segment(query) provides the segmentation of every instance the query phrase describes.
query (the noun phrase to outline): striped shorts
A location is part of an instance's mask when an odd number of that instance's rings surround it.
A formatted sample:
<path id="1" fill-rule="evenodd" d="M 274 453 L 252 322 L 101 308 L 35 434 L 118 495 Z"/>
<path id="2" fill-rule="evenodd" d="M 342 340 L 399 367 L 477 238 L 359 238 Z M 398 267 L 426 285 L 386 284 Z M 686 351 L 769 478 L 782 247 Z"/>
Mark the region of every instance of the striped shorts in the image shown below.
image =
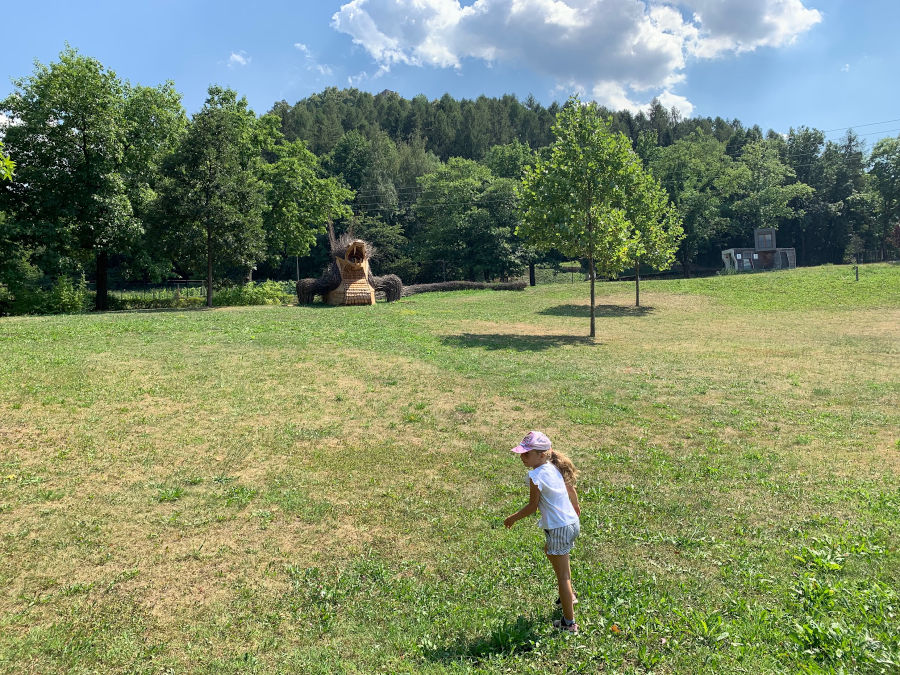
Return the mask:
<path id="1" fill-rule="evenodd" d="M 546 537 L 546 551 L 548 555 L 565 555 L 569 554 L 573 547 L 574 543 L 580 532 L 580 522 L 576 522 L 565 526 L 557 528 L 544 530 Z"/>

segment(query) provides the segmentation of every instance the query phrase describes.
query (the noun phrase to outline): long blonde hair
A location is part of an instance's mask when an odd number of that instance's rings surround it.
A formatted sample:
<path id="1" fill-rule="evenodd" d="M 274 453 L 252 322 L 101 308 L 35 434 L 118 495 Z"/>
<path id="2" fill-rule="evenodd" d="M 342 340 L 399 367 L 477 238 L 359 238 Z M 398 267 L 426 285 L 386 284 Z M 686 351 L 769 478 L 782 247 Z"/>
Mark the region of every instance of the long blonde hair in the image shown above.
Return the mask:
<path id="1" fill-rule="evenodd" d="M 569 457 L 561 452 L 551 449 L 550 452 L 550 460 L 560 472 L 566 484 L 572 487 L 576 487 L 576 480 L 579 472 L 578 471 Z"/>

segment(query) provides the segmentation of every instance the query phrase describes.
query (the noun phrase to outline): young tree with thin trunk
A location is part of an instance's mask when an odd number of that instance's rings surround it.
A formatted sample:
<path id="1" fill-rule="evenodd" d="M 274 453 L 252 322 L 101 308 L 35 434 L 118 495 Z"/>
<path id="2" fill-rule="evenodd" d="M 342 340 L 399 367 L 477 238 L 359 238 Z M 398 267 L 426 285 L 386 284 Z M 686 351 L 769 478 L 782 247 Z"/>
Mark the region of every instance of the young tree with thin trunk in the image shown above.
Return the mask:
<path id="1" fill-rule="evenodd" d="M 584 104 L 574 96 L 559 114 L 553 129 L 555 139 L 548 152 L 527 169 L 521 187 L 523 219 L 517 231 L 533 244 L 543 249 L 555 248 L 566 256 L 588 260 L 590 274 L 590 336 L 595 338 L 595 280 L 597 275 L 612 276 L 622 271 L 629 260 L 629 251 L 645 252 L 654 247 L 655 235 L 643 234 L 646 225 L 658 221 L 664 211 L 645 171 L 629 140 L 622 133 L 615 133 L 595 103 Z"/>
<path id="2" fill-rule="evenodd" d="M 649 173 L 643 172 L 636 177 L 635 184 L 630 192 L 626 210 L 630 226 L 630 234 L 626 256 L 635 269 L 635 306 L 640 306 L 640 266 L 644 264 L 658 270 L 664 270 L 670 268 L 674 261 L 679 242 L 684 236 L 681 216 L 669 201 L 668 195 L 655 178 Z"/>

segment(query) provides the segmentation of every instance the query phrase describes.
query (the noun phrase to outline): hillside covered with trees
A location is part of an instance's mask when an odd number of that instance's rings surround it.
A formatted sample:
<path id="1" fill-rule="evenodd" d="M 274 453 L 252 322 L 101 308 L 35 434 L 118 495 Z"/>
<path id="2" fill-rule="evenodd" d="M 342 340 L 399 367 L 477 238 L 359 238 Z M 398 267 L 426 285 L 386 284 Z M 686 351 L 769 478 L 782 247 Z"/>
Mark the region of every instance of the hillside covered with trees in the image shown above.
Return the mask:
<path id="1" fill-rule="evenodd" d="M 211 86 L 204 107 L 189 120 L 173 82 L 153 87 L 131 85 L 95 60 L 67 48 L 56 62 L 14 82 L 17 90 L 0 103 L 0 110 L 12 121 L 2 133 L 6 180 L 0 181 L 0 303 L 28 305 L 22 298 L 83 277 L 97 285 L 97 308 L 105 307 L 105 288 L 127 282 L 155 282 L 170 278 L 206 279 L 215 284 L 252 278 L 287 279 L 317 275 L 327 260 L 326 221 L 370 240 L 378 250 L 373 271 L 398 274 L 406 283 L 461 279 L 504 279 L 523 273 L 529 264 L 561 261 L 561 254 L 533 249 L 517 232 L 522 221 L 521 181 L 528 167 L 548 152 L 560 104 L 544 107 L 532 98 L 436 99 L 331 88 L 292 104 L 282 100 L 259 117 L 235 91 Z M 778 227 L 778 246 L 795 247 L 801 266 L 896 257 L 900 243 L 900 138 L 885 138 L 870 148 L 850 129 L 836 142 L 819 130 L 802 127 L 783 135 L 723 118 L 686 118 L 654 101 L 647 113 L 603 110 L 613 131 L 621 132 L 678 209 L 685 233 L 675 258 L 684 274 L 720 266 L 719 249 L 750 244 L 754 227 Z"/>

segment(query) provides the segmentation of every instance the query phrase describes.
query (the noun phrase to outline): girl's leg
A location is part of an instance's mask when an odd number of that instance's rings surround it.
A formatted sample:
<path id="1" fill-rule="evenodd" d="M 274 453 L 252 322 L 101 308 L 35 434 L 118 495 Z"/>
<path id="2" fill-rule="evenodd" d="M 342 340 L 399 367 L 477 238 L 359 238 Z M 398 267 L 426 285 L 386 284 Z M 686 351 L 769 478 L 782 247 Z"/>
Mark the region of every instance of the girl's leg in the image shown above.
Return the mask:
<path id="1" fill-rule="evenodd" d="M 564 618 L 568 621 L 574 621 L 574 593 L 571 581 L 569 555 L 548 555 L 547 556 L 552 565 L 557 578 L 559 594 Z"/>

